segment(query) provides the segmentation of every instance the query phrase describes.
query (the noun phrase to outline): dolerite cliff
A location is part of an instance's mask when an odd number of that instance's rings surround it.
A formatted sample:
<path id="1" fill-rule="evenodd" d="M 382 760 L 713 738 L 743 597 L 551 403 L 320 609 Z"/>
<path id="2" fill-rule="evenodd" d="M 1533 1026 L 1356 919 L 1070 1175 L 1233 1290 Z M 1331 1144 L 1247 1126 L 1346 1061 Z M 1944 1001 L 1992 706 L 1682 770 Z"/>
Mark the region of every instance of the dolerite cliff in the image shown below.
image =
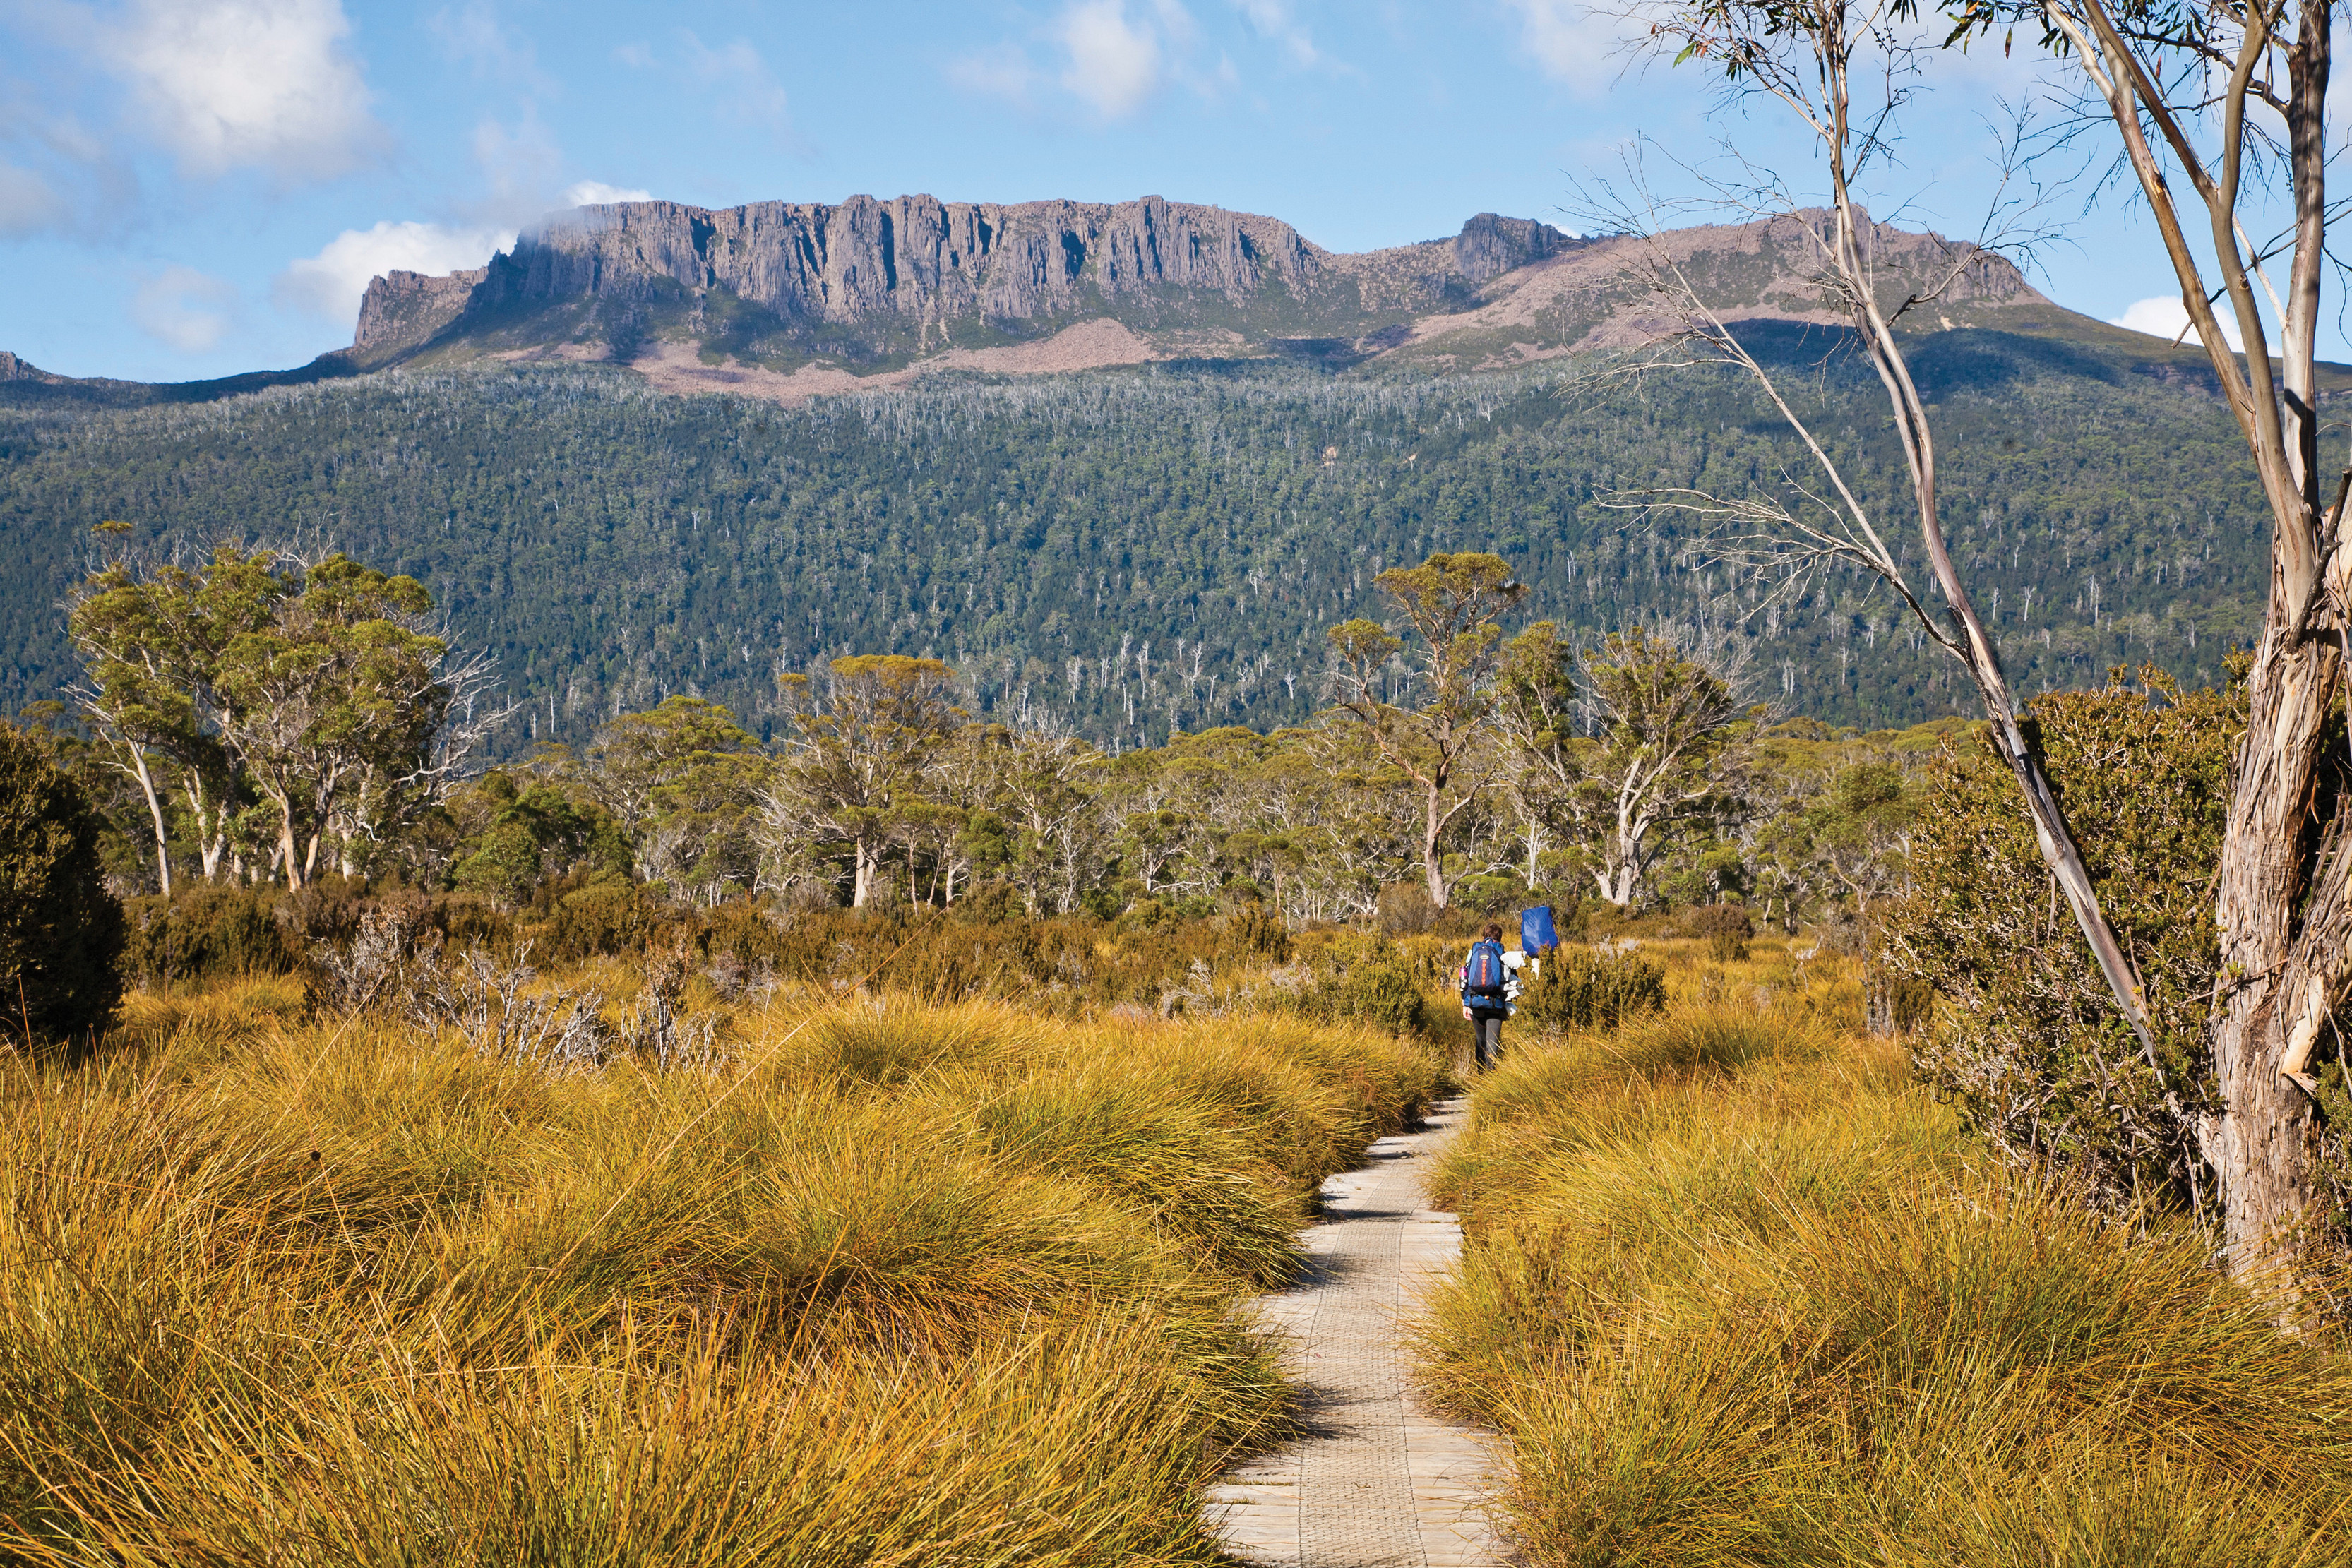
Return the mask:
<path id="1" fill-rule="evenodd" d="M 835 205 L 771 202 L 717 211 L 662 201 L 579 208 L 534 228 L 481 271 L 434 277 L 395 271 L 369 287 L 350 357 L 368 366 L 433 353 L 603 346 L 634 358 L 652 340 L 684 339 L 750 362 L 779 366 L 824 359 L 879 371 L 932 352 L 979 350 L 1035 341 L 1078 322 L 1108 319 L 1137 332 L 1190 338 L 1207 350 L 1263 349 L 1268 341 L 1349 340 L 1473 296 L 1491 277 L 1582 243 L 1540 222 L 1480 215 L 1456 238 L 1361 256 L 1334 256 L 1278 219 L 1151 197 L 1116 204 L 1053 201 L 1010 204 L 949 203 L 919 194 L 884 201 L 860 195 Z"/>
<path id="2" fill-rule="evenodd" d="M 1723 319 L 1830 322 L 1816 286 L 1822 214 L 1804 212 L 1766 223 L 1679 231 L 1653 239 L 1573 236 L 1538 221 L 1478 214 L 1452 237 L 1360 254 L 1329 253 L 1276 218 L 1150 197 L 1126 203 L 964 204 L 914 195 L 824 204 L 769 202 L 719 211 L 656 201 L 572 209 L 530 230 L 482 269 L 437 277 L 396 271 L 370 285 L 345 364 L 352 370 L 481 357 L 588 359 L 627 363 L 667 387 L 800 396 L 941 369 L 1020 373 L 1161 360 L 1288 356 L 1336 367 L 1376 360 L 1444 371 L 1637 345 L 1675 330 L 1674 314 L 1645 280 L 1667 256 Z M 1927 235 L 1874 224 L 1870 233 L 1891 303 L 1958 268 L 1923 329 L 1980 326 L 2074 337 L 2109 329 L 2052 305 L 2004 259 Z"/>

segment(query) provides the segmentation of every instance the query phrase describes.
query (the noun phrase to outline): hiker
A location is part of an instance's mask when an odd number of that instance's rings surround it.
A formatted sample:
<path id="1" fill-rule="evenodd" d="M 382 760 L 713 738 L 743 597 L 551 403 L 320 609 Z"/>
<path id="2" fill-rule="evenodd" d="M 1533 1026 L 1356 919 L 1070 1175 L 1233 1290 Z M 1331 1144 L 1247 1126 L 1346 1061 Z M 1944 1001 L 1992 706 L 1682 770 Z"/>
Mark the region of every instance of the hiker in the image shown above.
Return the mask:
<path id="1" fill-rule="evenodd" d="M 1492 1067 L 1499 1057 L 1502 1025 L 1510 1013 L 1510 1000 L 1517 988 L 1515 958 L 1524 961 L 1522 954 L 1506 954 L 1501 945 L 1502 927 L 1490 922 L 1484 926 L 1479 942 L 1474 944 L 1460 972 L 1461 994 L 1465 1018 L 1475 1025 L 1475 1064 L 1481 1070 Z"/>

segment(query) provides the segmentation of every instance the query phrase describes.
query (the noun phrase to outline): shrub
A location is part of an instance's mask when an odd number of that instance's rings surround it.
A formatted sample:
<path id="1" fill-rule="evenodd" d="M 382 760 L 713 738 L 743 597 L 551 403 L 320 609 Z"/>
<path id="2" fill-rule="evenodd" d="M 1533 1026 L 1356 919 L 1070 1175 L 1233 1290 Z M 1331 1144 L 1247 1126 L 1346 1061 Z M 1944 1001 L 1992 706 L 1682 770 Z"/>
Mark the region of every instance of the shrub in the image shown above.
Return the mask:
<path id="1" fill-rule="evenodd" d="M 186 886 L 167 899 L 158 895 L 135 901 L 133 927 L 125 966 L 142 984 L 166 986 L 182 981 L 290 974 L 300 966 L 306 952 L 300 937 L 276 915 L 283 895 L 275 887 L 226 883 L 197 883 Z"/>
<path id="2" fill-rule="evenodd" d="M 1664 974 L 1662 966 L 1630 954 L 1615 955 L 1563 946 L 1546 958 L 1519 999 L 1519 1016 L 1526 1022 L 1556 1029 L 1613 1029 L 1626 1019 L 1663 1009 L 1665 1004 Z"/>
<path id="3" fill-rule="evenodd" d="M 2200 1117 L 2214 1106 L 2215 1083 L 2202 1033 L 2220 961 L 2211 892 L 2243 703 L 2242 689 L 2184 694 L 2158 673 L 2132 686 L 2116 671 L 2104 689 L 2039 697 L 2031 711 L 2059 803 L 2074 831 L 2105 912 L 2142 980 L 2158 1045 L 2152 1064 L 2121 1019 L 2082 936 L 2061 904 L 2053 920 L 2049 876 L 2011 774 L 1980 736 L 1948 739 L 1912 833 L 1912 892 L 1872 912 L 1882 1023 L 1897 1023 L 1903 982 L 1916 982 L 1953 1003 L 1951 1028 L 1926 1031 L 1915 1048 L 1921 1071 L 1993 1146 L 2021 1162 L 2057 1164 L 2121 1204 L 2166 1189 L 2185 1201 L 2195 1186 Z M 2332 1114 L 2352 1115 L 2335 1030 L 2322 1036 L 2321 1101 Z"/>
<path id="4" fill-rule="evenodd" d="M 1431 898 L 1424 882 L 1409 881 L 1385 885 L 1379 891 L 1377 924 L 1381 932 L 1390 936 L 1412 936 L 1429 932 L 1437 923 L 1441 912 Z"/>
<path id="5" fill-rule="evenodd" d="M 1280 915 L 1266 909 L 1262 904 L 1247 904 L 1225 922 L 1222 950 L 1239 956 L 1244 955 L 1276 963 L 1286 962 L 1291 955 L 1292 946 L 1288 930 Z"/>
<path id="6" fill-rule="evenodd" d="M 300 890 L 277 898 L 272 913 L 294 937 L 296 946 L 304 946 L 320 943 L 346 944 L 357 936 L 369 902 L 365 879 L 329 873 L 308 882 Z"/>
<path id="7" fill-rule="evenodd" d="M 600 873 L 559 897 L 545 922 L 525 927 L 540 954 L 551 961 L 571 961 L 646 949 L 664 935 L 676 919 L 666 900 L 655 890 L 618 876 Z"/>
<path id="8" fill-rule="evenodd" d="M 0 1011 L 10 1022 L 50 1040 L 76 1040 L 106 1025 L 121 995 L 121 984 L 117 966 L 126 939 L 121 905 L 105 887 L 99 843 L 103 825 L 76 784 L 54 764 L 40 741 L 13 726 L 0 724 Z"/>
<path id="9" fill-rule="evenodd" d="M 1757 935 L 1748 909 L 1738 904 L 1716 904 L 1695 907 L 1684 918 L 1683 925 L 1691 936 L 1706 942 L 1709 956 L 1717 963 L 1742 962 L 1748 957 L 1748 942 Z"/>
<path id="10" fill-rule="evenodd" d="M 1325 1019 L 1356 1019 L 1396 1033 L 1417 1033 L 1425 1030 L 1424 998 L 1412 964 L 1389 942 L 1368 934 L 1337 937 L 1323 945 L 1316 961 L 1319 973 L 1314 984 L 1299 995 L 1297 1006 L 1307 1016 Z"/>

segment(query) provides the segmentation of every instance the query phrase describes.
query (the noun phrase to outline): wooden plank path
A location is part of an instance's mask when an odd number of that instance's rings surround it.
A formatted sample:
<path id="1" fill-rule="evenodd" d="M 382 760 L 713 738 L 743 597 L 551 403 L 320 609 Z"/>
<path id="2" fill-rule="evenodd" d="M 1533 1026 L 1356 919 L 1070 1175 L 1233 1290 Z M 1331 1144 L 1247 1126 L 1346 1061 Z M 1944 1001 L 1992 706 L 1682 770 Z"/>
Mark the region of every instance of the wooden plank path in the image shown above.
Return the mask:
<path id="1" fill-rule="evenodd" d="M 1400 1323 L 1430 1278 L 1459 1258 L 1461 1240 L 1456 1217 L 1426 1209 L 1423 1171 L 1465 1116 L 1463 1101 L 1435 1106 L 1421 1131 L 1378 1141 L 1362 1168 L 1336 1176 L 1323 1185 L 1328 1219 L 1304 1234 L 1311 1261 L 1300 1284 L 1259 1304 L 1260 1322 L 1289 1342 L 1290 1364 L 1306 1385 L 1302 1439 L 1230 1475 L 1210 1493 L 1212 1515 L 1229 1550 L 1244 1562 L 1294 1568 L 1496 1568 L 1510 1562 L 1482 1512 L 1487 1482 L 1506 1458 L 1500 1438 L 1451 1423 L 1419 1407 L 1407 1388 Z"/>

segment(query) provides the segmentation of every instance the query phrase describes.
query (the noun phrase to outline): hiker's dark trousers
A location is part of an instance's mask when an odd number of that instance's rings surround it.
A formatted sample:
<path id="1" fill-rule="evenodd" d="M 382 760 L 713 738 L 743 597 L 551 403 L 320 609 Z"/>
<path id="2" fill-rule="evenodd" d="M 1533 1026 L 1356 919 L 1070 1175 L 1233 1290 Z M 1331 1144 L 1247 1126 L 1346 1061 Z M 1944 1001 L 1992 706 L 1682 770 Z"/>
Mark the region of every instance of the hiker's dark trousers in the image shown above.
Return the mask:
<path id="1" fill-rule="evenodd" d="M 1475 1064 L 1481 1070 L 1494 1066 L 1499 1057 L 1502 1029 L 1507 1015 L 1503 1012 L 1474 1009 L 1473 1019 L 1475 1034 Z"/>

